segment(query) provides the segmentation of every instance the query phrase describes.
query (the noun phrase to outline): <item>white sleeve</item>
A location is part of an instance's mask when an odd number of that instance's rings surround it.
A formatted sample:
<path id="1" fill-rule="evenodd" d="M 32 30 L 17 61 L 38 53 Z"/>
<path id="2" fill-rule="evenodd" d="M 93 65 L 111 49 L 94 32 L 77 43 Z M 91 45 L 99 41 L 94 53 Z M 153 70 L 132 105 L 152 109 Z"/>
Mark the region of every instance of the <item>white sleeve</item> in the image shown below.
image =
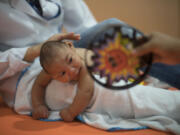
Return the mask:
<path id="1" fill-rule="evenodd" d="M 24 48 L 13 48 L 8 50 L 4 52 L 0 52 L 0 80 L 7 78 L 11 76 L 12 76 L 26 67 L 30 65 L 30 64 L 24 61 L 23 62 L 24 55 L 25 55 L 28 48 L 28 47 Z"/>
<path id="2" fill-rule="evenodd" d="M 98 23 L 90 11 L 88 7 L 83 0 L 62 0 L 62 5 L 64 12 L 64 20 L 63 24 L 65 28 L 68 32 L 80 32 L 87 28 L 88 28 Z"/>

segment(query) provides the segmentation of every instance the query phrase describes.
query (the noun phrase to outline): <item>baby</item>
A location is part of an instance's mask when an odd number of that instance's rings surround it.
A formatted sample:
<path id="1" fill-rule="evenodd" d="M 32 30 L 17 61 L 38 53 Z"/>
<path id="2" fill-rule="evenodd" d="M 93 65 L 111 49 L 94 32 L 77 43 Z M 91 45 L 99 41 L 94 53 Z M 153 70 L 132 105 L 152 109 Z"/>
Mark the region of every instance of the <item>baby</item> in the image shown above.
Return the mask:
<path id="1" fill-rule="evenodd" d="M 7 100 L 12 102 L 12 106 L 17 113 L 21 114 L 25 114 L 29 115 L 32 112 L 34 119 L 44 118 L 48 118 L 48 108 L 51 108 L 50 117 L 53 111 L 60 112 L 60 116 L 66 121 L 72 121 L 77 115 L 81 117 L 83 122 L 90 125 L 103 129 L 110 129 L 113 127 L 122 127 L 125 129 L 136 129 L 140 126 L 147 126 L 151 128 L 159 129 L 165 131 L 174 131 L 180 133 L 179 123 L 180 119 L 179 113 L 180 103 L 180 95 L 179 91 L 172 91 L 146 86 L 138 85 L 128 90 L 120 91 L 113 91 L 107 90 L 92 81 L 87 72 L 84 63 L 83 55 L 86 49 L 75 49 L 71 42 L 63 41 L 49 41 L 41 45 L 35 47 L 37 48 L 16 49 L 9 51 L 9 55 L 0 54 L 1 57 L 11 64 L 6 68 L 2 68 L 3 62 L 0 65 L 2 72 L 0 76 L 0 92 L 13 93 L 11 98 L 3 97 Z M 39 59 L 36 59 L 33 64 L 24 62 L 32 62 L 35 57 L 39 56 L 39 50 L 41 47 L 40 59 L 43 71 L 39 63 Z M 66 35 L 64 39 L 69 39 L 72 35 Z M 78 83 L 70 87 L 65 87 L 71 85 L 74 81 Z M 46 90 L 46 102 L 44 99 L 45 88 Z M 26 67 L 31 65 L 27 70 L 22 70 Z M 68 105 L 67 109 L 63 107 Z M 54 79 L 58 81 L 50 81 Z M 7 75 L 7 70 L 10 73 Z M 45 102 L 48 104 L 47 108 Z M 81 115 L 77 114 L 81 113 Z"/>
<path id="2" fill-rule="evenodd" d="M 32 114 L 33 118 L 37 119 L 42 118 L 47 118 L 48 116 L 48 107 L 45 105 L 44 98 L 46 86 L 50 83 L 50 81 L 54 79 L 55 80 L 66 83 L 77 82 L 77 85 L 78 89 L 75 97 L 71 105 L 61 110 L 60 114 L 59 114 L 64 121 L 71 121 L 80 113 L 87 107 L 93 95 L 94 87 L 94 83 L 90 76 L 89 75 L 87 69 L 86 69 L 83 56 L 84 56 L 85 49 L 74 48 L 72 42 L 68 41 L 49 41 L 44 43 L 41 49 L 40 54 L 40 62 L 43 69 L 38 76 L 32 88 L 32 102 L 33 112 Z"/>
<path id="3" fill-rule="evenodd" d="M 0 53 L 0 57 L 3 59 L 0 62 L 0 95 L 9 107 L 14 107 L 15 97 L 17 88 L 24 68 L 32 64 L 35 58 L 39 56 L 41 51 L 41 56 L 42 65 L 45 67 L 46 71 L 43 70 L 38 76 L 33 88 L 32 93 L 33 115 L 33 117 L 37 119 L 40 118 L 44 118 L 48 117 L 48 110 L 44 103 L 43 97 L 44 91 L 45 86 L 52 80 L 50 79 L 55 79 L 59 80 L 63 82 L 76 81 L 81 78 L 81 83 L 79 83 L 79 91 L 77 92 L 77 96 L 74 100 L 74 103 L 70 107 L 65 109 L 61 112 L 62 118 L 67 121 L 72 121 L 72 119 L 84 109 L 90 100 L 93 93 L 93 85 L 92 81 L 89 76 L 85 73 L 87 72 L 82 61 L 81 56 L 77 55 L 76 59 L 74 59 L 75 50 L 73 47 L 72 43 L 68 42 L 62 42 L 62 49 L 63 47 L 64 51 L 61 51 L 58 45 L 54 43 L 61 44 L 59 41 L 66 39 L 73 40 L 79 40 L 81 35 L 72 33 L 68 33 L 66 34 L 57 34 L 48 39 L 48 41 L 52 41 L 52 43 L 55 46 L 50 47 L 51 42 L 45 43 L 42 50 L 41 49 L 42 44 L 26 48 L 14 48 L 9 50 L 4 53 Z M 63 62 L 63 60 L 57 58 L 67 57 L 67 64 L 59 70 L 60 69 L 55 67 L 58 66 Z M 70 52 L 66 52 L 65 50 L 72 50 L 73 58 L 70 58 Z M 89 82 L 85 87 L 81 84 L 86 83 L 87 80 Z M 64 72 L 61 77 L 59 72 Z M 61 63 L 57 63 L 56 60 L 59 60 Z M 51 51 L 50 52 L 50 48 L 55 50 Z M 60 70 L 66 69 L 65 72 Z M 56 74 L 57 72 L 57 76 L 53 76 Z M 82 79 L 82 75 L 85 79 Z M 72 71 L 71 73 L 71 69 L 73 69 Z M 80 101 L 83 100 L 83 102 Z M 56 50 L 58 51 L 53 51 Z M 68 53 L 68 58 L 67 55 Z M 53 63 L 48 63 L 51 62 Z"/>

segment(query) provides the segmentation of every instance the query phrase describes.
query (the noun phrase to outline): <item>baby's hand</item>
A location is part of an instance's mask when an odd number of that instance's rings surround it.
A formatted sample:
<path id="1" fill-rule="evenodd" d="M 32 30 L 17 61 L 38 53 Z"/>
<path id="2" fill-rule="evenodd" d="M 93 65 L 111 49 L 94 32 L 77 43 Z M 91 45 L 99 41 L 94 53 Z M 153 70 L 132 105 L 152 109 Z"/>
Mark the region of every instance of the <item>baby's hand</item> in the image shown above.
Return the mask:
<path id="1" fill-rule="evenodd" d="M 74 119 L 74 118 L 69 110 L 70 109 L 64 108 L 62 111 L 61 109 L 60 116 L 64 121 L 68 122 L 72 122 Z"/>
<path id="2" fill-rule="evenodd" d="M 45 105 L 41 105 L 35 108 L 34 109 L 32 115 L 33 119 L 47 118 L 48 118 L 49 112 L 48 113 L 48 109 Z"/>

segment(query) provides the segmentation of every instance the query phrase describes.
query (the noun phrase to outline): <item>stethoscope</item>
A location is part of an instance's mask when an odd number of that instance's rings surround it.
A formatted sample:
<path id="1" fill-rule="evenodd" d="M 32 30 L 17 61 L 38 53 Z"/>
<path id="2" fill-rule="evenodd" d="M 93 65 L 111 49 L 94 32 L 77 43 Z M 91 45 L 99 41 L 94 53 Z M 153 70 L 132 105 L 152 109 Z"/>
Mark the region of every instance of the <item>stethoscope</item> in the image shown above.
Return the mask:
<path id="1" fill-rule="evenodd" d="M 40 0 L 24 0 L 28 3 L 26 4 L 29 4 L 34 11 L 42 18 L 48 21 L 49 20 L 55 19 L 56 18 L 61 15 L 61 8 L 60 4 L 57 3 L 50 0 L 43 0 L 49 2 L 49 4 L 54 4 L 54 7 L 55 5 L 58 9 L 55 13 L 48 16 L 45 16 L 43 12 L 49 12 L 46 10 L 47 11 L 43 11 L 42 6 L 40 2 Z M 9 5 L 13 8 L 13 6 L 11 0 L 7 0 L 9 1 Z M 52 8 L 49 10 L 53 10 Z"/>

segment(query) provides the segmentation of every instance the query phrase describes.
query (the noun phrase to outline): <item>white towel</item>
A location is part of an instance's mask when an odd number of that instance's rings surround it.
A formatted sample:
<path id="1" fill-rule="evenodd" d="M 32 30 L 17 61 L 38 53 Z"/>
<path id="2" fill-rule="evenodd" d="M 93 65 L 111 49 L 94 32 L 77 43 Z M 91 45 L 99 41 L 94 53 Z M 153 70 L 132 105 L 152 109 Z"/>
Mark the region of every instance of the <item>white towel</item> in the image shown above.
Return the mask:
<path id="1" fill-rule="evenodd" d="M 95 90 L 94 95 L 90 103 L 86 109 L 78 116 L 79 120 L 85 123 L 94 127 L 102 129 L 111 131 L 125 129 L 133 130 L 138 129 L 143 129 L 147 127 L 164 131 L 171 132 L 176 134 L 180 134 L 180 91 L 170 91 L 162 89 L 149 86 L 145 86 L 139 85 L 129 89 L 130 90 L 118 91 L 108 90 L 102 87 L 95 83 Z M 59 120 L 60 118 L 59 113 L 61 109 L 71 104 L 76 93 L 77 85 L 75 84 L 63 83 L 53 80 L 48 86 L 46 90 L 46 94 L 45 99 L 47 104 L 51 109 L 49 120 Z M 31 101 L 31 89 L 35 79 L 41 70 L 38 59 L 35 62 L 24 75 L 19 83 L 16 95 L 15 103 L 14 108 L 19 114 L 31 114 L 32 110 Z"/>

